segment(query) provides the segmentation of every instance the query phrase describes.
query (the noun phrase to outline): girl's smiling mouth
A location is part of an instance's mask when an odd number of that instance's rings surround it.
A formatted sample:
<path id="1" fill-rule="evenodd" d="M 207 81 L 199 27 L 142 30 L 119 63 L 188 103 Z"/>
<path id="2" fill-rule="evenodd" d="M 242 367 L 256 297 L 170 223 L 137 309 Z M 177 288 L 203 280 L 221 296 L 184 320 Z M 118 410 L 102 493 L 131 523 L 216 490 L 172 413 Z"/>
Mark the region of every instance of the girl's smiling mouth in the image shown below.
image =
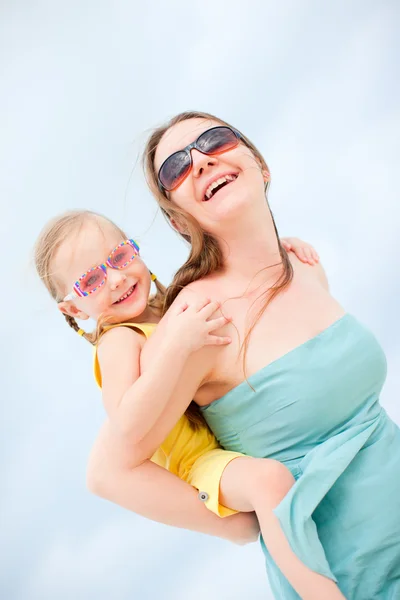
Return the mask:
<path id="1" fill-rule="evenodd" d="M 125 302 L 134 292 L 136 288 L 137 284 L 136 282 L 135 284 L 128 289 L 128 291 L 115 302 L 112 304 L 115 305 Z"/>

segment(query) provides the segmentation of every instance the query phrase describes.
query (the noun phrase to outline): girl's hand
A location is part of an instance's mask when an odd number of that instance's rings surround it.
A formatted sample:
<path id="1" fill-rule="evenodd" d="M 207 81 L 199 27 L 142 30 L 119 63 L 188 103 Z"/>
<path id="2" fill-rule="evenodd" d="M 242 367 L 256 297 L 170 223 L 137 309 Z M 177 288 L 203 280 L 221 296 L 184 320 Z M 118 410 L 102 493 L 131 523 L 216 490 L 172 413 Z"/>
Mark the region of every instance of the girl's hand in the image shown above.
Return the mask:
<path id="1" fill-rule="evenodd" d="M 181 349 L 185 349 L 191 353 L 207 345 L 226 345 L 232 342 L 230 337 L 213 335 L 214 332 L 228 323 L 232 319 L 225 317 L 213 317 L 214 313 L 220 308 L 220 304 L 209 299 L 204 299 L 194 298 L 192 302 L 184 302 L 175 306 L 170 308 L 166 333 L 169 345 L 173 340 L 173 345 L 177 345 Z"/>
<path id="2" fill-rule="evenodd" d="M 303 262 L 312 265 L 316 265 L 319 261 L 319 256 L 315 249 L 309 244 L 295 237 L 287 237 L 285 238 L 281 238 L 281 243 L 287 252 L 291 251 L 295 253 L 296 257 Z"/>

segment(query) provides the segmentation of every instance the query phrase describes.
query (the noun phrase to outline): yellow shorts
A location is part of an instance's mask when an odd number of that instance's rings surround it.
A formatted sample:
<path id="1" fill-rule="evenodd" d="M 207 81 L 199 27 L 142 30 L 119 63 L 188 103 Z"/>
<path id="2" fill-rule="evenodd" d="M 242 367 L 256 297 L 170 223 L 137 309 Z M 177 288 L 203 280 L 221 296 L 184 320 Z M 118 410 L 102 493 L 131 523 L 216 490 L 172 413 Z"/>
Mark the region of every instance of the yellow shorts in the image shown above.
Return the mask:
<path id="1" fill-rule="evenodd" d="M 221 517 L 225 517 L 236 513 L 237 511 L 231 509 L 224 506 L 219 503 L 219 487 L 223 472 L 226 467 L 233 459 L 245 456 L 239 453 L 228 451 L 219 448 L 207 452 L 198 458 L 193 465 L 186 479 L 187 482 L 199 491 L 199 498 L 203 501 L 208 509 Z"/>

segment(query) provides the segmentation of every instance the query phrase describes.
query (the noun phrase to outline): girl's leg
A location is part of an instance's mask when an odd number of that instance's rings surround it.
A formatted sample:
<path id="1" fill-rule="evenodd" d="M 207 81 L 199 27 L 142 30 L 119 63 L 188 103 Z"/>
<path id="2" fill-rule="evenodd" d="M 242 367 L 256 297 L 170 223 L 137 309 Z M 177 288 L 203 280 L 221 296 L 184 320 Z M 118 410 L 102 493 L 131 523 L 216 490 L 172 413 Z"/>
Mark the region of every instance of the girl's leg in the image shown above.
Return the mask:
<path id="1" fill-rule="evenodd" d="M 268 459 L 259 459 L 247 457 L 240 457 L 231 461 L 225 469 L 220 482 L 220 503 L 228 507 L 242 512 L 255 511 L 257 515 L 264 540 L 269 552 L 277 565 L 292 586 L 303 600 L 344 600 L 344 597 L 334 581 L 309 569 L 293 552 L 285 536 L 278 519 L 272 511 L 282 500 L 293 485 L 295 481 L 289 470 L 279 462 Z"/>
<path id="2" fill-rule="evenodd" d="M 201 532 L 210 535 L 220 537 L 241 545 L 257 541 L 259 530 L 258 521 L 253 513 L 239 513 L 223 519 L 209 511 L 198 498 L 198 492 L 191 486 L 163 468 L 147 460 L 134 466 L 132 459 L 134 453 L 132 447 L 114 434 L 107 421 L 102 428 L 90 454 L 87 472 L 87 484 L 90 491 L 99 496 L 149 519 L 173 526 Z"/>

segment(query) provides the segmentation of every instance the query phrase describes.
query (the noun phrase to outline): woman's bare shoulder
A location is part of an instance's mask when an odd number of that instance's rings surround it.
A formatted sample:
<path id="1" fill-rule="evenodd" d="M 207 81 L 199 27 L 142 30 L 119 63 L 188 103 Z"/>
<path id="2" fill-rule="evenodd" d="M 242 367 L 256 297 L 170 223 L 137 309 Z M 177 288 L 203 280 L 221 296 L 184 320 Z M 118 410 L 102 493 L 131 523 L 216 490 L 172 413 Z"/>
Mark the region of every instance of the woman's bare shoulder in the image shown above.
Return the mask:
<path id="1" fill-rule="evenodd" d="M 188 301 L 192 301 L 195 299 L 200 299 L 198 300 L 209 298 L 212 300 L 215 299 L 210 297 L 210 293 L 213 291 L 213 287 L 212 282 L 207 279 L 208 278 L 204 278 L 192 282 L 183 288 L 179 293 L 171 306 L 175 305 L 177 303 Z"/>
<path id="2" fill-rule="evenodd" d="M 290 253 L 289 256 L 293 269 L 295 276 L 298 276 L 308 278 L 309 280 L 313 280 L 321 284 L 325 289 L 329 290 L 329 285 L 327 277 L 325 270 L 320 261 L 314 265 L 306 264 L 299 260 L 294 253 Z"/>

